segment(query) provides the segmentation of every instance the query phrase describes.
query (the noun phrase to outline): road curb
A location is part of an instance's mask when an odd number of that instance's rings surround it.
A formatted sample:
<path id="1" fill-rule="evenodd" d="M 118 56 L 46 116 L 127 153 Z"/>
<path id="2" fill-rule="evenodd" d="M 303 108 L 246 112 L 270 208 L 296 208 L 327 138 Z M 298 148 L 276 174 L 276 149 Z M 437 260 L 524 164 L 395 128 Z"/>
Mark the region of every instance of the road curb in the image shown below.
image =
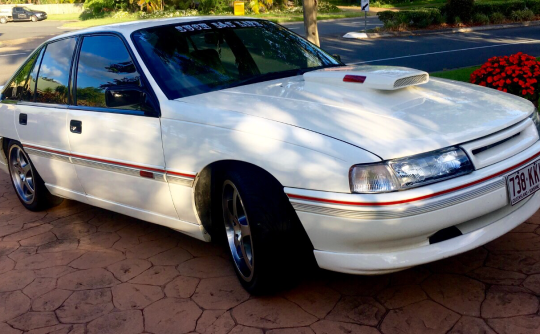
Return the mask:
<path id="1" fill-rule="evenodd" d="M 435 35 L 446 34 L 465 33 L 481 31 L 493 30 L 508 29 L 524 27 L 540 26 L 540 21 L 529 21 L 529 22 L 495 25 L 484 26 L 465 28 L 444 29 L 438 30 L 423 30 L 403 32 L 374 33 L 350 32 L 342 36 L 343 38 L 352 39 L 369 39 L 382 38 L 405 37 L 416 36 Z"/>

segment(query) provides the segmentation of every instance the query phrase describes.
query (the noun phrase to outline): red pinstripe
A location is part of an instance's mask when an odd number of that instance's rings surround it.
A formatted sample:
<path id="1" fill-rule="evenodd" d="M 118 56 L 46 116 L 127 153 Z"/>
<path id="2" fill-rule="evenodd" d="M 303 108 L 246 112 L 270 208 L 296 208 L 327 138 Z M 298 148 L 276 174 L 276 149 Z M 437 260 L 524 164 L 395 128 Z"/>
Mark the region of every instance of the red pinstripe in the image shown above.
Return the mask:
<path id="1" fill-rule="evenodd" d="M 388 206 L 408 203 L 418 201 L 435 197 L 457 191 L 479 184 L 507 173 L 530 162 L 540 156 L 540 152 L 518 164 L 489 176 L 483 178 L 463 185 L 427 195 L 403 200 L 386 202 L 357 202 L 333 200 L 307 196 L 288 194 L 289 198 L 303 200 L 332 204 L 348 205 L 355 206 Z"/>
<path id="2" fill-rule="evenodd" d="M 173 172 L 161 169 L 152 168 L 148 167 L 131 164 L 112 161 L 104 159 L 96 158 L 80 155 L 72 154 L 64 152 L 43 148 L 30 145 L 24 145 L 22 146 L 51 153 L 58 154 L 71 157 L 93 161 L 111 164 L 126 167 L 142 170 L 150 171 L 154 172 L 165 173 L 175 176 L 180 176 L 190 178 L 195 178 L 196 175 L 190 174 L 181 173 Z"/>

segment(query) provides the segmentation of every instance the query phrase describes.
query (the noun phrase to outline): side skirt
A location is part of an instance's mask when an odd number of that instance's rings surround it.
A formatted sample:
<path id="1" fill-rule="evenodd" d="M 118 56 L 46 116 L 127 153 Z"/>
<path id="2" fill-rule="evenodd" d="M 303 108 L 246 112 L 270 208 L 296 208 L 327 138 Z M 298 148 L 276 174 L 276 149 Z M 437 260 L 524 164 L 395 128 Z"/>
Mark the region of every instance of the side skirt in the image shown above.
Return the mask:
<path id="1" fill-rule="evenodd" d="M 46 184 L 47 189 L 53 194 L 60 197 L 67 198 L 122 214 L 149 222 L 168 227 L 177 231 L 206 242 L 212 241 L 211 240 L 210 236 L 206 231 L 203 226 L 191 223 L 174 218 L 147 211 L 142 210 L 121 204 L 75 192 L 56 186 L 50 184 Z"/>

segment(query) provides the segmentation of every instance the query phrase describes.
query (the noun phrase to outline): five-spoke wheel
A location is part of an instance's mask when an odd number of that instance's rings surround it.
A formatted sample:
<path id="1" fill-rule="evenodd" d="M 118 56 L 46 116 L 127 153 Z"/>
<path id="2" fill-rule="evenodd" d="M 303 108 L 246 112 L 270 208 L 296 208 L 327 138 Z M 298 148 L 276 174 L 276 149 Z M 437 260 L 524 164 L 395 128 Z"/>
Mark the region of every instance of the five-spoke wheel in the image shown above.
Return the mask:
<path id="1" fill-rule="evenodd" d="M 230 181 L 226 181 L 223 186 L 222 201 L 224 216 L 225 228 L 229 246 L 233 260 L 239 273 L 246 282 L 250 282 L 253 277 L 254 269 L 254 253 L 252 235 L 247 214 L 239 192 L 235 185 Z"/>
<path id="2" fill-rule="evenodd" d="M 7 150 L 7 159 L 9 171 L 13 186 L 21 202 L 28 210 L 35 211 L 40 211 L 52 207 L 61 203 L 63 199 L 55 196 L 50 193 L 46 187 L 44 182 L 35 168 L 32 162 L 20 143 L 12 140 L 9 143 Z"/>
<path id="3" fill-rule="evenodd" d="M 266 294 L 294 284 L 298 273 L 304 272 L 309 266 L 313 257 L 313 248 L 293 208 L 280 183 L 266 172 L 254 166 L 242 164 L 223 165 L 224 170 L 215 176 L 220 185 L 214 197 L 216 208 L 221 210 L 219 219 L 223 221 L 222 229 L 213 231 L 213 237 L 221 235 L 223 242 L 229 246 L 231 258 L 237 275 L 243 287 L 252 294 Z"/>
<path id="4" fill-rule="evenodd" d="M 15 189 L 23 202 L 30 204 L 33 202 L 35 193 L 35 180 L 29 158 L 19 145 L 13 145 L 9 152 L 9 156 L 10 172 Z"/>

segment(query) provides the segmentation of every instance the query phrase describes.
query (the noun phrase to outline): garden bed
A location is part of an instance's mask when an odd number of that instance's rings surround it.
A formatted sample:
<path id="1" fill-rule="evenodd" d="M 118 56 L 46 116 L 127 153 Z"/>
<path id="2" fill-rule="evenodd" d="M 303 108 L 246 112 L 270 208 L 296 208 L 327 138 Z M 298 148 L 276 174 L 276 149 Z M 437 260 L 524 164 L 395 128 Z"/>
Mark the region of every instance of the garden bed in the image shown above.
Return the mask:
<path id="1" fill-rule="evenodd" d="M 480 65 L 475 66 L 457 69 L 447 70 L 436 72 L 430 73 L 430 76 L 440 78 L 460 81 L 470 83 L 470 78 L 472 73 L 481 67 Z M 540 61 L 540 56 L 536 59 Z"/>

